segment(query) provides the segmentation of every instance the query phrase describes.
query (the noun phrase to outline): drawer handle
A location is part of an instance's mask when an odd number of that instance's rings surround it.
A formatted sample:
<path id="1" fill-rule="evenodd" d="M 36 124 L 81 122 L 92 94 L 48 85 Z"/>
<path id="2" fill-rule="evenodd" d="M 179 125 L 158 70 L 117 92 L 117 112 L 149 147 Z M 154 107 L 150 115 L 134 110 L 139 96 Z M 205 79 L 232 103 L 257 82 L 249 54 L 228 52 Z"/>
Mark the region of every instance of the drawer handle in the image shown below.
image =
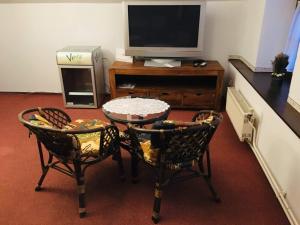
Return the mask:
<path id="1" fill-rule="evenodd" d="M 202 93 L 196 93 L 197 97 L 198 96 L 202 95 Z"/>
<path id="2" fill-rule="evenodd" d="M 169 95 L 169 93 L 163 93 L 165 92 L 161 93 L 161 95 Z"/>
<path id="3" fill-rule="evenodd" d="M 134 94 L 134 92 L 127 92 L 130 94 Z"/>

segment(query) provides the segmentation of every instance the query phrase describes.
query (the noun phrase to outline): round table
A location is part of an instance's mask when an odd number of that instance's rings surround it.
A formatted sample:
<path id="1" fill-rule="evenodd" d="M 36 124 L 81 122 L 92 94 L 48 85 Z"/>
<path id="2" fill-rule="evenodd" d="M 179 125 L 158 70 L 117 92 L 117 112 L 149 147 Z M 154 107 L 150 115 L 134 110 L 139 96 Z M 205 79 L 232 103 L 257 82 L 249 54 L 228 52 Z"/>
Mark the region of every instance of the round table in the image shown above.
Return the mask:
<path id="1" fill-rule="evenodd" d="M 105 103 L 102 107 L 104 114 L 113 124 L 118 123 L 125 125 L 134 124 L 142 127 L 142 126 L 153 123 L 159 120 L 166 120 L 170 111 L 170 106 L 165 102 L 157 99 L 145 98 L 127 96 L 125 97 L 117 98 Z M 131 154 L 131 165 L 132 181 L 135 183 L 138 179 L 138 157 L 136 154 L 135 149 L 132 148 L 130 138 L 126 129 L 125 132 L 122 132 L 123 138 L 120 134 L 120 145 L 125 149 Z"/>
<path id="2" fill-rule="evenodd" d="M 139 125 L 143 125 L 150 124 L 156 121 L 161 120 L 167 119 L 168 115 L 170 111 L 170 106 L 165 102 L 157 99 L 126 96 L 126 97 L 117 98 L 109 101 L 102 106 L 103 111 L 105 116 L 113 123 L 130 124 L 128 123 Z"/>

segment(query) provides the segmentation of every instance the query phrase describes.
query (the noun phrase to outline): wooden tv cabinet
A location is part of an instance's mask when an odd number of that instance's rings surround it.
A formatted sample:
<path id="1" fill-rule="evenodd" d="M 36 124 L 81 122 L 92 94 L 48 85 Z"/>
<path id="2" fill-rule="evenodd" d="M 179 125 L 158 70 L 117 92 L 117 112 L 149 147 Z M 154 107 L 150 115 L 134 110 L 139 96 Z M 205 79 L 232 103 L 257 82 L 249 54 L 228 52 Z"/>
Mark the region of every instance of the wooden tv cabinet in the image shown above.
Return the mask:
<path id="1" fill-rule="evenodd" d="M 186 108 L 209 109 L 220 110 L 221 102 L 220 104 L 223 82 L 224 70 L 220 64 L 216 61 L 208 61 L 206 67 L 193 67 L 192 62 L 183 62 L 181 67 L 167 68 L 163 67 L 145 67 L 143 61 L 138 61 L 131 63 L 115 61 L 109 69 L 109 77 L 111 96 L 113 98 L 130 95 L 133 96 L 147 96 L 157 98 L 167 102 L 174 108 Z"/>

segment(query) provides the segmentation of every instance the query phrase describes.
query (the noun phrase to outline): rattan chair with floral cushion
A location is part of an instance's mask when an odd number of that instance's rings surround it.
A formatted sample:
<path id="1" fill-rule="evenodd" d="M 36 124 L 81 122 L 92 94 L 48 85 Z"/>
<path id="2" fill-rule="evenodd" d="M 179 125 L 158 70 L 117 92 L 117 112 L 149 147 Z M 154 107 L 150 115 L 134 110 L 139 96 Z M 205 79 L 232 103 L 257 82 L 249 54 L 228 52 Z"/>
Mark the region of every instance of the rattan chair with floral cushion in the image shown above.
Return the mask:
<path id="1" fill-rule="evenodd" d="M 209 149 L 209 143 L 220 122 L 222 121 L 222 115 L 216 112 L 204 110 L 194 115 L 191 122 L 169 121 L 167 120 L 154 123 L 151 129 L 146 129 L 134 126 L 130 126 L 128 131 L 131 138 L 131 142 L 139 158 L 147 164 L 154 168 L 156 173 L 156 181 L 154 195 L 154 202 L 152 218 L 154 223 L 158 223 L 160 219 L 160 207 L 163 187 L 170 182 L 183 181 L 190 178 L 199 177 L 203 177 L 208 185 L 213 197 L 216 202 L 220 201 L 217 193 L 213 187 L 211 181 L 211 167 Z"/>
<path id="2" fill-rule="evenodd" d="M 125 178 L 119 144 L 119 132 L 117 127 L 96 119 L 92 120 L 78 120 L 72 121 L 69 115 L 60 109 L 52 108 L 34 108 L 25 110 L 18 115 L 19 120 L 25 127 L 29 129 L 30 134 L 35 134 L 40 158 L 42 173 L 35 190 L 40 192 L 42 183 L 50 168 L 57 170 L 76 179 L 78 189 L 79 207 L 79 213 L 80 217 L 86 216 L 85 201 L 85 187 L 84 174 L 87 167 L 103 160 L 111 156 L 118 162 L 118 166 L 121 178 Z M 44 159 L 44 152 L 48 152 L 48 160 Z"/>

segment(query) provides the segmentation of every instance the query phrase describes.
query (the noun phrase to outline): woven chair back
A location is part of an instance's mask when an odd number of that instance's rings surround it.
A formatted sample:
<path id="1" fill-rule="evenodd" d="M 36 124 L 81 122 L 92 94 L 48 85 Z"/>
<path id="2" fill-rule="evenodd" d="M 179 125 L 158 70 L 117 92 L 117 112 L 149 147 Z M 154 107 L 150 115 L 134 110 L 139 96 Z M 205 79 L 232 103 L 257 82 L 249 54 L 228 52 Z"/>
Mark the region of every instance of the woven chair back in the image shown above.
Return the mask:
<path id="1" fill-rule="evenodd" d="M 138 146 L 138 142 L 140 141 L 138 137 L 151 137 L 151 148 L 158 151 L 157 163 L 159 163 L 163 157 L 163 161 L 167 164 L 183 164 L 188 163 L 202 156 L 206 150 L 211 139 L 217 127 L 222 119 L 222 115 L 218 113 L 208 111 L 214 117 L 210 123 L 204 123 L 190 122 L 184 123 L 187 125 L 180 125 L 173 129 L 148 129 L 133 127 L 130 128 L 130 131 L 132 138 L 133 145 Z M 139 151 L 139 154 L 143 154 L 141 148 L 137 147 L 137 151 Z M 196 117 L 194 117 L 192 121 L 196 121 Z"/>
<path id="2" fill-rule="evenodd" d="M 60 159 L 64 161 L 68 161 L 80 158 L 80 143 L 78 139 L 77 135 L 95 132 L 99 135 L 100 140 L 99 153 L 99 158 L 103 158 L 107 156 L 112 154 L 115 149 L 117 149 L 119 142 L 118 133 L 118 129 L 112 125 L 108 125 L 104 127 L 92 128 L 93 129 L 78 130 L 74 129 L 68 130 L 63 128 L 70 122 L 71 122 L 71 118 L 67 114 L 61 110 L 54 108 L 35 108 L 26 110 L 20 113 L 18 117 L 20 122 L 26 127 L 28 128 L 30 132 L 36 135 L 38 141 L 42 143 L 46 148 L 50 152 L 55 156 Z M 44 118 L 51 123 L 51 127 L 38 126 L 31 123 L 29 118 L 35 114 L 41 115 Z"/>
<path id="3" fill-rule="evenodd" d="M 176 130 L 174 132 L 166 133 L 164 137 L 160 138 L 160 142 L 163 143 L 162 150 L 162 154 L 164 154 L 166 164 L 167 163 L 176 164 L 189 162 L 197 158 L 204 153 L 209 142 L 214 132 L 215 128 L 210 126 L 204 123 L 203 125 Z"/>

